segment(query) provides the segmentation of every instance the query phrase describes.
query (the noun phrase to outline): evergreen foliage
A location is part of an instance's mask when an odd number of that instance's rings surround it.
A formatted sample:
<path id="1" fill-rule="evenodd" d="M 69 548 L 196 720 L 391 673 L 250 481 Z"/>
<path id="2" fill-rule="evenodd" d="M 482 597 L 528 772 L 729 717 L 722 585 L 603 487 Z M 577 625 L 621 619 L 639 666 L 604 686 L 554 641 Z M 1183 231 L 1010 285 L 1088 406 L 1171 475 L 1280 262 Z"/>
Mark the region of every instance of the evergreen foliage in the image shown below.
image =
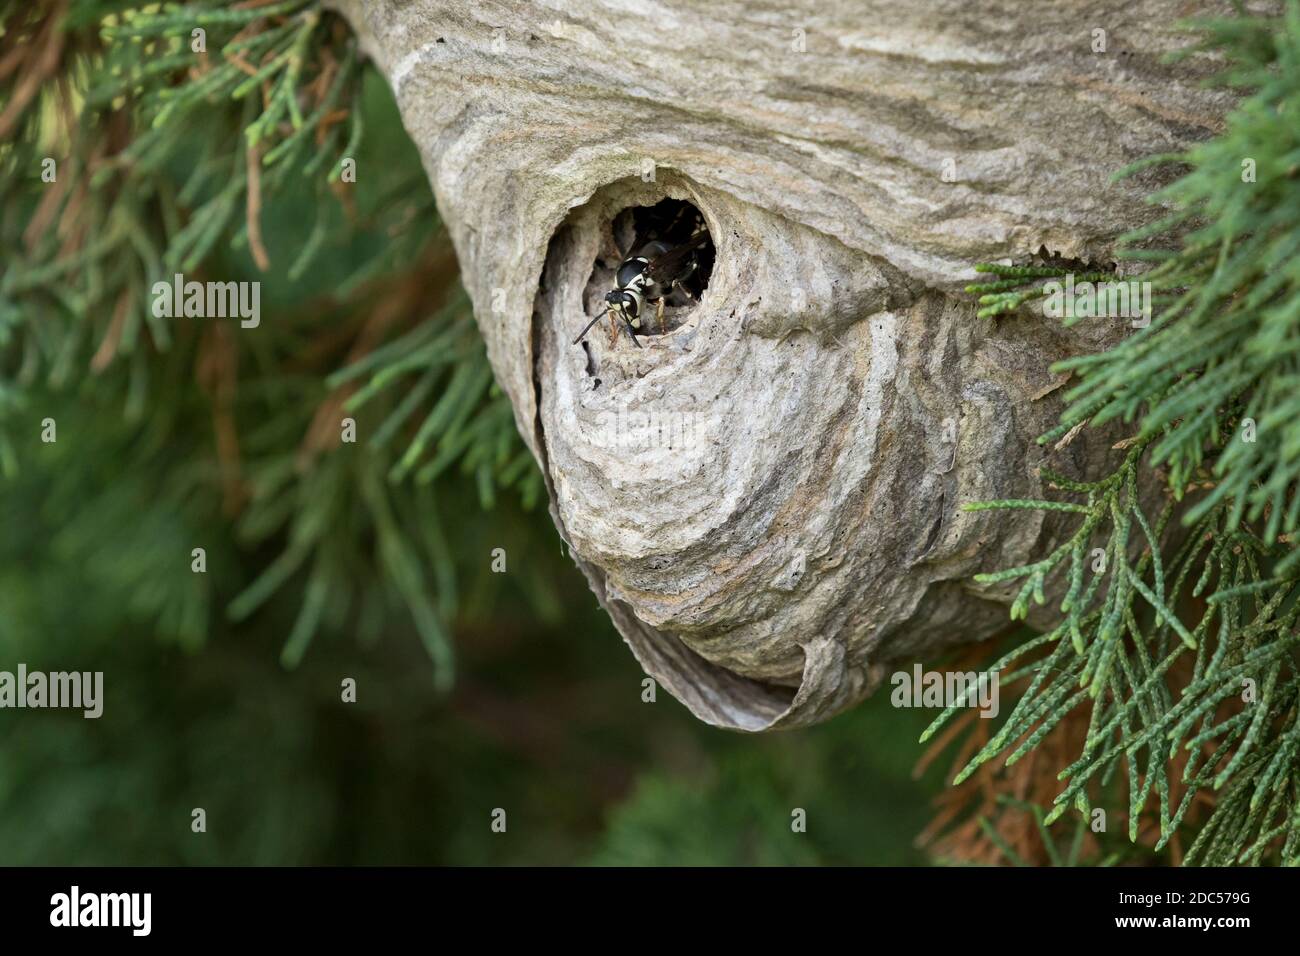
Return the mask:
<path id="1" fill-rule="evenodd" d="M 1045 471 L 1043 477 L 1069 500 L 980 502 L 967 508 L 1029 508 L 1078 513 L 1078 528 L 1065 544 L 1034 563 L 983 576 L 985 582 L 1023 581 L 1011 615 L 1022 619 L 1054 573 L 1065 582 L 1058 624 L 995 662 L 1004 686 L 1026 685 L 1006 722 L 957 775 L 957 783 L 1000 754 L 1013 766 L 1078 708 L 1090 715 L 1078 758 L 1060 771 L 1061 787 L 1047 824 L 1073 807 L 1085 816 L 1126 790 L 1129 837 L 1136 841 L 1144 812 L 1158 820 L 1157 850 L 1172 841 L 1199 801 L 1214 805 L 1186 855 L 1187 864 L 1300 863 L 1300 671 L 1297 667 L 1300 561 L 1293 539 L 1300 524 L 1300 401 L 1295 366 L 1300 333 L 1300 142 L 1300 4 L 1291 0 L 1283 18 L 1245 16 L 1194 25 L 1228 63 L 1221 80 L 1244 93 L 1223 134 L 1181 155 L 1157 157 L 1147 163 L 1183 163 L 1183 175 L 1151 197 L 1167 211 L 1152 226 L 1127 236 L 1123 255 L 1152 263 L 1137 279 L 1152 282 L 1159 308 L 1150 324 L 1103 354 L 1069 359 L 1056 369 L 1076 377 L 1060 425 L 1039 441 L 1066 442 L 1080 429 L 1118 420 L 1131 423 L 1135 433 L 1117 446 L 1126 453 L 1112 474 L 1079 482 Z M 981 317 L 1007 313 L 1046 294 L 1044 280 L 1066 275 L 1064 266 L 977 266 L 997 279 L 967 289 L 981 295 Z M 1105 281 L 1116 276 L 1092 272 L 1075 278 Z M 956 712 L 955 707 L 936 720 L 927 737 Z M 1163 501 L 1143 492 L 1163 484 Z"/>
<path id="2" fill-rule="evenodd" d="M 145 518 L 117 571 L 124 589 L 155 611 L 164 632 L 193 647 L 211 627 L 210 594 L 187 566 L 190 547 L 225 540 L 263 556 L 261 572 L 224 606 L 232 620 L 245 620 L 286 587 L 299 594 L 300 610 L 283 647 L 283 662 L 296 665 L 323 621 L 352 623 L 364 639 L 378 634 L 400 612 L 413 621 L 445 689 L 453 676 L 447 624 L 458 608 L 458 571 L 430 484 L 452 468 L 470 477 L 485 508 L 507 487 L 532 504 L 541 492 L 540 476 L 518 438 L 508 402 L 497 393 L 422 170 L 408 141 L 366 142 L 362 116 L 394 112 L 382 80 L 361 61 L 346 24 L 314 2 L 150 4 L 78 1 L 52 4 L 5 3 L 0 9 L 0 175 L 7 184 L 0 215 L 0 468 L 12 479 L 30 442 L 35 395 L 62 392 L 118 398 L 125 423 L 142 428 L 123 450 L 150 485 L 123 483 L 97 500 L 81 533 L 108 526 L 107 508 L 193 501 L 217 491 L 224 510 L 188 543 L 152 533 Z M 235 331 L 212 320 L 157 317 L 152 287 L 177 273 L 193 278 L 260 280 L 265 273 L 278 320 L 273 326 Z M 208 432 L 219 453 L 213 462 L 191 438 L 196 428 Z M 341 444 L 343 418 L 357 421 L 358 445 Z M 345 174 L 345 160 L 365 171 L 352 184 Z"/>

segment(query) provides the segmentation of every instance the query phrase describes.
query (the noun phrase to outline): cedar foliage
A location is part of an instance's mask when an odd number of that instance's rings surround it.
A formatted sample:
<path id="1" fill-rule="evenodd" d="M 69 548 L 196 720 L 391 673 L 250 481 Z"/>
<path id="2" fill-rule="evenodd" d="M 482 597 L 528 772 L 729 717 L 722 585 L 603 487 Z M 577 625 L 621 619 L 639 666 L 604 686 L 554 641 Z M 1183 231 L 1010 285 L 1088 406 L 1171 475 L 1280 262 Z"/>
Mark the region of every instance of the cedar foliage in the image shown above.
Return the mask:
<path id="1" fill-rule="evenodd" d="M 998 756 L 1013 767 L 1072 715 L 1089 715 L 1077 753 L 1061 771 L 1047 825 L 1073 808 L 1084 817 L 1124 799 L 1129 839 L 1136 841 L 1147 818 L 1156 850 L 1170 844 L 1197 805 L 1213 806 L 1186 853 L 1187 863 L 1218 865 L 1272 861 L 1300 864 L 1300 670 L 1297 666 L 1300 560 L 1294 541 L 1300 526 L 1300 402 L 1295 365 L 1300 332 L 1300 130 L 1300 4 L 1291 0 L 1282 18 L 1246 16 L 1193 25 L 1204 37 L 1198 49 L 1219 51 L 1228 65 L 1219 80 L 1244 95 L 1222 134 L 1180 155 L 1154 157 L 1120 175 L 1154 164 L 1181 163 L 1183 174 L 1151 197 L 1165 212 L 1155 223 L 1126 237 L 1121 255 L 1150 265 L 1134 278 L 1152 283 L 1158 307 L 1151 322 L 1105 353 L 1061 361 L 1056 370 L 1074 377 L 1062 423 L 1039 441 L 1064 443 L 1081 428 L 1121 420 L 1134 430 L 1113 473 L 1081 482 L 1043 470 L 1059 500 L 972 502 L 970 510 L 1028 508 L 1076 513 L 1079 524 L 1069 540 L 1034 563 L 983 576 L 989 582 L 1023 581 L 1011 615 L 1023 619 L 1030 601 L 1045 604 L 1044 583 L 1055 573 L 1066 581 L 1056 627 L 1017 646 L 993 664 L 1005 686 L 1024 686 L 1010 715 L 955 776 L 958 784 Z M 981 317 L 1007 313 L 1047 294 L 1046 280 L 1066 275 L 1064 267 L 985 265 L 976 268 L 998 278 L 967 288 L 980 295 Z M 1155 504 L 1142 491 L 1156 483 L 1166 492 Z M 957 711 L 951 707 L 927 732 L 927 738 Z M 1098 273 L 1075 278 L 1106 281 L 1116 276 Z"/>
<path id="2" fill-rule="evenodd" d="M 485 508 L 503 487 L 533 504 L 541 491 L 540 476 L 516 433 L 509 404 L 492 386 L 489 366 L 419 163 L 392 164 L 382 150 L 366 154 L 361 98 L 382 96 L 382 80 L 364 66 L 345 23 L 310 0 L 172 5 L 62 0 L 47 5 L 8 1 L 0 7 L 0 175 L 7 184 L 0 217 L 0 469 L 11 478 L 22 465 L 14 430 L 30 436 L 31 393 L 41 390 L 117 395 L 123 421 L 145 431 L 123 449 L 143 482 L 116 492 L 123 506 L 153 500 L 193 511 L 197 492 L 216 485 L 239 547 L 279 551 L 237 595 L 218 609 L 235 621 L 247 619 L 287 587 L 300 594 L 300 609 L 282 649 L 286 665 L 298 663 L 323 621 L 348 622 L 368 640 L 401 614 L 413 623 L 430 655 L 437 687 L 449 687 L 454 673 L 447 624 L 458 606 L 458 570 L 431 485 L 451 468 L 470 476 Z M 140 527 L 117 574 L 167 631 L 191 647 L 202 643 L 210 627 L 211 597 L 188 565 L 189 546 Z M 271 269 L 297 293 L 287 320 L 249 332 L 212 320 L 156 317 L 153 285 L 173 277 L 257 280 Z M 207 416 L 220 459 L 206 472 L 183 464 L 190 431 Z M 264 235 L 265 205 L 273 201 L 311 224 L 288 235 Z M 323 250 L 346 246 L 350 271 L 340 275 L 313 271 Z M 360 452 L 340 444 L 343 418 L 356 419 Z M 368 162 L 357 187 L 344 181 L 344 160 Z M 53 182 L 40 176 L 53 159 Z"/>

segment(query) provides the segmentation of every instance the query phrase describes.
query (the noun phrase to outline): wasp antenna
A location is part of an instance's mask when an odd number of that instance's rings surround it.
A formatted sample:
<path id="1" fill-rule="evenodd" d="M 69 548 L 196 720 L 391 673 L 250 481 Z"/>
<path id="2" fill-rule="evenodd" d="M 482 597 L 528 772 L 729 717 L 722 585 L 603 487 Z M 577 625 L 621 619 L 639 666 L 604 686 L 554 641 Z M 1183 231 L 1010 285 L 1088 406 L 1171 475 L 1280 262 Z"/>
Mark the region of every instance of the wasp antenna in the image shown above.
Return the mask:
<path id="1" fill-rule="evenodd" d="M 577 345 L 591 328 L 610 311 L 608 309 L 600 313 L 587 324 L 573 341 L 572 344 Z"/>
<path id="2" fill-rule="evenodd" d="M 631 338 L 636 347 L 641 348 L 641 344 L 637 339 L 635 329 L 631 323 L 631 321 L 624 316 L 624 321 Z"/>

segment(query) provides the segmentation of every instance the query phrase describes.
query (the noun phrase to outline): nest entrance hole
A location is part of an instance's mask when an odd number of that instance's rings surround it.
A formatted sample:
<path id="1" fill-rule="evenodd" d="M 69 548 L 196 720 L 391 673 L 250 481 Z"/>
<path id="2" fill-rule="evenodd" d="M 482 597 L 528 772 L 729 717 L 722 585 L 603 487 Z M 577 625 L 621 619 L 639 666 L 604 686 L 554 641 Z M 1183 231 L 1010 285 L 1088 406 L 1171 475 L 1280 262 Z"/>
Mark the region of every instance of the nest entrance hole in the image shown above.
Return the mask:
<path id="1" fill-rule="evenodd" d="M 593 316 L 605 309 L 605 295 L 618 287 L 617 280 L 620 265 L 627 257 L 662 251 L 662 246 L 667 246 L 667 253 L 687 242 L 702 229 L 704 241 L 692 253 L 694 266 L 664 298 L 663 327 L 659 326 L 657 303 L 647 302 L 637 333 L 638 337 L 653 336 L 671 332 L 682 325 L 698 303 L 708 286 L 716 256 L 716 250 L 705 219 L 696 206 L 685 200 L 665 198 L 652 205 L 629 206 L 615 215 L 602 242 L 584 296 L 587 314 Z"/>

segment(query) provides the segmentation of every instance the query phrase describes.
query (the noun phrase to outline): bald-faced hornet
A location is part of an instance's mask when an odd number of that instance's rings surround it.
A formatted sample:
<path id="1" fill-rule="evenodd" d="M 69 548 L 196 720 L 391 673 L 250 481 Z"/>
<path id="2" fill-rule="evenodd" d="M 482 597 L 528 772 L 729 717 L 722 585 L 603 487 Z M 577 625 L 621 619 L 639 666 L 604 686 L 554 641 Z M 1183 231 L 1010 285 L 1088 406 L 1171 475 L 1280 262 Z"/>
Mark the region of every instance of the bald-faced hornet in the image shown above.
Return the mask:
<path id="1" fill-rule="evenodd" d="M 674 290 L 679 289 L 692 299 L 691 292 L 682 285 L 698 268 L 697 250 L 709 241 L 708 233 L 701 229 L 685 241 L 675 245 L 659 240 L 649 242 L 623 260 L 615 274 L 615 287 L 604 296 L 605 310 L 599 312 L 583 329 L 573 341 L 576 346 L 599 320 L 608 314 L 625 323 L 636 346 L 641 347 L 635 335 L 641 327 L 646 303 L 655 303 L 659 330 L 664 332 L 663 313 L 665 301 Z"/>

